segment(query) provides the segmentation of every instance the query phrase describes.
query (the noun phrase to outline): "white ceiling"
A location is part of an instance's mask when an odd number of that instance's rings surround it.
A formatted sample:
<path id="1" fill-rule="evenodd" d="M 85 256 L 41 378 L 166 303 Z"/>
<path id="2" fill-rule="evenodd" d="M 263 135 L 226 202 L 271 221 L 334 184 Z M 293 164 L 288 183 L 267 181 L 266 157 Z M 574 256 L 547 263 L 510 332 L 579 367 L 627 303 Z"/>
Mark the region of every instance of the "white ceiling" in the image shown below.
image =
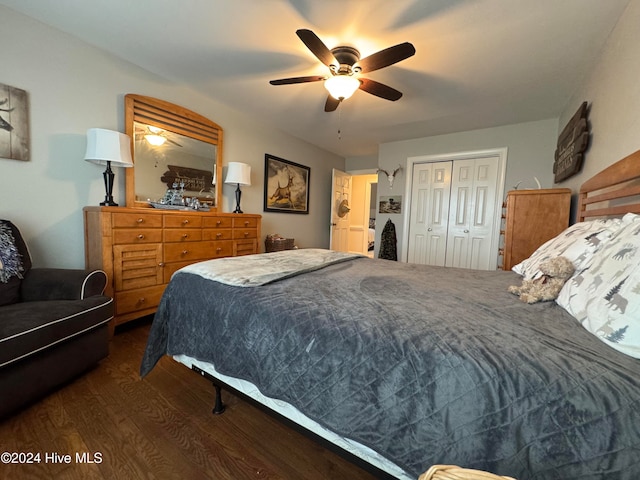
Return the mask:
<path id="1" fill-rule="evenodd" d="M 375 154 L 379 143 L 557 117 L 593 63 L 629 0 L 89 0 L 0 0 L 1 4 L 67 32 L 172 81 L 185 84 L 320 147 L 345 157 Z M 364 75 L 400 90 L 405 95 L 395 103 L 359 91 L 330 114 L 323 111 L 326 95 L 322 82 L 271 87 L 268 80 L 286 77 L 327 74 L 329 70 L 316 59 L 294 33 L 298 28 L 312 29 L 330 49 L 341 44 L 358 47 L 362 58 L 389 46 L 408 41 L 416 47 L 416 55 L 398 64 Z"/>

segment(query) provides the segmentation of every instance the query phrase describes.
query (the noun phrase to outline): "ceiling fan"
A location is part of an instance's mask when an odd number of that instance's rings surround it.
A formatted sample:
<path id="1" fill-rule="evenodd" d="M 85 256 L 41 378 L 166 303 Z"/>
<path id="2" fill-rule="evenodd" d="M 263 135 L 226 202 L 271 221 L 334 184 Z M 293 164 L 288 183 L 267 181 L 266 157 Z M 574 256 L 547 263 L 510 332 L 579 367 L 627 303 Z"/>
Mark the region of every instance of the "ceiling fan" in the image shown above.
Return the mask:
<path id="1" fill-rule="evenodd" d="M 325 65 L 329 67 L 331 76 L 310 76 L 287 78 L 269 81 L 271 85 L 283 85 L 321 81 L 325 81 L 325 86 L 330 93 L 325 104 L 324 111 L 329 112 L 335 111 L 342 100 L 349 98 L 356 90 L 360 89 L 368 93 L 391 101 L 395 101 L 402 97 L 402 93 L 394 88 L 370 79 L 360 77 L 359 74 L 366 73 L 392 65 L 415 55 L 415 47 L 409 42 L 402 43 L 385 49 L 364 58 L 360 60 L 360 52 L 355 48 L 348 46 L 338 46 L 330 50 L 315 33 L 307 29 L 300 29 L 295 32 L 309 50 Z"/>

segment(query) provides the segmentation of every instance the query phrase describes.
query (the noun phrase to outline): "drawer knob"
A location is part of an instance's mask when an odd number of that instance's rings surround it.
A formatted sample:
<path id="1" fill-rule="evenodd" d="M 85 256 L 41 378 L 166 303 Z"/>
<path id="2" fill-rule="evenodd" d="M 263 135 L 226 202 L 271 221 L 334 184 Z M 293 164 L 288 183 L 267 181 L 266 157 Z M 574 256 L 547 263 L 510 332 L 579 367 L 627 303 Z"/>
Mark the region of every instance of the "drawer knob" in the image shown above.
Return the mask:
<path id="1" fill-rule="evenodd" d="M 142 218 L 139 218 L 135 221 L 139 224 L 144 222 L 144 219 Z"/>
<path id="2" fill-rule="evenodd" d="M 221 224 L 221 220 L 217 220 L 216 223 L 216 225 L 220 225 Z"/>
<path id="3" fill-rule="evenodd" d="M 139 234 L 138 237 L 138 239 L 142 240 L 143 239 L 146 237 L 142 234 Z"/>
<path id="4" fill-rule="evenodd" d="M 249 224 L 249 221 L 245 221 L 244 224 L 246 226 L 250 225 Z"/>
<path id="5" fill-rule="evenodd" d="M 163 267 L 165 266 L 164 262 L 160 262 L 159 261 L 158 266 Z"/>
<path id="6" fill-rule="evenodd" d="M 184 255 L 188 254 L 188 250 L 183 250 L 182 253 L 182 255 Z"/>
<path id="7" fill-rule="evenodd" d="M 216 238 L 218 238 L 222 237 L 222 233 L 217 233 L 216 236 Z"/>
<path id="8" fill-rule="evenodd" d="M 181 237 L 185 239 L 188 238 L 189 235 L 185 233 L 186 234 L 181 235 L 183 236 Z"/>
<path id="9" fill-rule="evenodd" d="M 140 304 L 144 304 L 146 301 L 147 300 L 143 297 L 139 298 L 137 303 Z"/>
<path id="10" fill-rule="evenodd" d="M 217 247 L 216 250 L 217 254 L 218 253 L 222 251 L 222 248 L 221 247 Z"/>
<path id="11" fill-rule="evenodd" d="M 186 225 L 187 223 L 188 225 L 189 221 L 190 220 L 186 219 L 181 222 Z"/>
<path id="12" fill-rule="evenodd" d="M 249 232 L 244 232 L 244 236 L 247 237 L 249 234 Z"/>

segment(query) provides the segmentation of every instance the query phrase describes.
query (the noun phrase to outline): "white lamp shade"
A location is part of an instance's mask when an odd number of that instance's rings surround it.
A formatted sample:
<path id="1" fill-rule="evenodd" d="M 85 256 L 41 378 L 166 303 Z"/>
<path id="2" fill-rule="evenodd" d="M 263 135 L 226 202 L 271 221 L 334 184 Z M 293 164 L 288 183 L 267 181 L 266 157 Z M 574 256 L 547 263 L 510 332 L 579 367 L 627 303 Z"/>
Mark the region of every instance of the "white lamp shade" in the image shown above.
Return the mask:
<path id="1" fill-rule="evenodd" d="M 87 130 L 87 147 L 84 160 L 104 166 L 109 161 L 113 166 L 126 167 L 132 167 L 133 163 L 131 155 L 131 144 L 130 137 L 120 132 L 105 129 L 95 128 Z"/>
<path id="2" fill-rule="evenodd" d="M 228 167 L 227 174 L 225 180 L 225 184 L 235 184 L 247 186 L 251 186 L 250 172 L 251 174 L 251 167 L 247 164 L 236 162 L 229 162 Z"/>
<path id="3" fill-rule="evenodd" d="M 331 96 L 337 100 L 342 100 L 347 99 L 352 96 L 355 91 L 360 87 L 360 81 L 355 77 L 347 75 L 337 75 L 329 78 L 324 82 L 324 86 L 329 92 Z"/>

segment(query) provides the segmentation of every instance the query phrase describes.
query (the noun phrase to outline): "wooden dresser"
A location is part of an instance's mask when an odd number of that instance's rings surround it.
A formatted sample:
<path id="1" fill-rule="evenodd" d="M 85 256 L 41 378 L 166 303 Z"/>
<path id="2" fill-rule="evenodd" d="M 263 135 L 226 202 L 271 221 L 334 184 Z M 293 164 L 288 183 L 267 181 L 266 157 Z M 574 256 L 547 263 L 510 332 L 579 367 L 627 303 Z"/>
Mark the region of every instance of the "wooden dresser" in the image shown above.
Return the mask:
<path id="1" fill-rule="evenodd" d="M 502 269 L 508 270 L 530 256 L 539 246 L 560 233 L 569 226 L 571 195 L 571 190 L 566 188 L 557 188 L 555 189 L 521 190 L 509 191 L 504 204 L 503 221 L 504 228 L 503 232 L 504 245 L 500 252 L 503 260 Z"/>
<path id="2" fill-rule="evenodd" d="M 161 210 L 146 208 L 104 207 L 84 207 L 85 238 L 85 260 L 87 268 L 105 270 L 109 279 L 106 294 L 115 299 L 115 319 L 114 326 L 155 312 L 163 292 L 173 273 L 180 268 L 195 262 L 209 259 L 259 253 L 261 215 Z"/>

